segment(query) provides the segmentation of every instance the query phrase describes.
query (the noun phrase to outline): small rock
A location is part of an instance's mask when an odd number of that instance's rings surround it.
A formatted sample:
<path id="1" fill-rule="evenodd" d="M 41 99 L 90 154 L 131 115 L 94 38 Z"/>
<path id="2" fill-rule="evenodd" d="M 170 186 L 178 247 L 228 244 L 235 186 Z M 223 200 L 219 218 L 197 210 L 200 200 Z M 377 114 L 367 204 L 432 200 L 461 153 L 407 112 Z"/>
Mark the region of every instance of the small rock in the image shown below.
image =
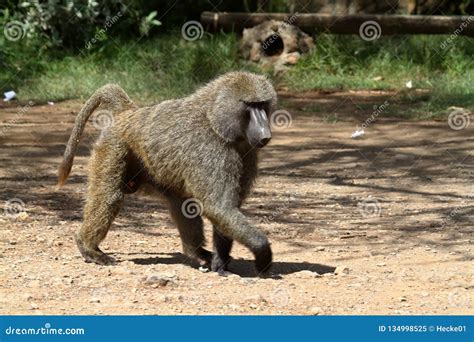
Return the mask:
<path id="1" fill-rule="evenodd" d="M 300 53 L 296 52 L 292 53 L 290 53 L 286 55 L 285 63 L 288 64 L 293 65 L 297 63 L 301 56 Z"/>
<path id="2" fill-rule="evenodd" d="M 301 278 L 308 279 L 322 276 L 319 273 L 310 271 L 308 270 L 301 270 L 303 271 L 296 272 L 295 275 L 296 277 Z"/>
<path id="3" fill-rule="evenodd" d="M 381 263 L 376 264 L 376 266 L 381 267 L 386 266 L 386 263 L 383 262 Z"/>
<path id="4" fill-rule="evenodd" d="M 93 303 L 100 303 L 100 299 L 98 298 L 93 298 L 88 302 Z"/>
<path id="5" fill-rule="evenodd" d="M 257 282 L 258 280 L 258 278 L 241 278 L 240 281 L 241 283 L 246 284 L 253 284 Z"/>
<path id="6" fill-rule="evenodd" d="M 30 301 L 34 298 L 33 297 L 31 294 L 27 293 L 26 292 L 23 296 L 23 297 L 26 301 Z"/>
<path id="7" fill-rule="evenodd" d="M 399 301 L 402 302 L 406 302 L 407 300 L 407 298 L 403 296 L 399 298 Z"/>
<path id="8" fill-rule="evenodd" d="M 227 279 L 232 280 L 239 280 L 241 277 L 239 275 L 235 274 L 231 274 L 227 276 Z"/>
<path id="9" fill-rule="evenodd" d="M 254 302 L 267 303 L 267 301 L 262 295 L 258 294 L 256 295 L 248 296 L 246 299 L 246 301 L 250 302 Z"/>
<path id="10" fill-rule="evenodd" d="M 33 310 L 38 310 L 39 308 L 38 304 L 37 304 L 33 302 L 31 303 L 30 304 L 30 309 Z"/>
<path id="11" fill-rule="evenodd" d="M 121 266 L 128 267 L 133 267 L 137 265 L 134 262 L 127 260 L 123 261 L 121 261 L 120 264 Z"/>
<path id="12" fill-rule="evenodd" d="M 319 315 L 321 310 L 320 309 L 319 307 L 312 307 L 309 309 L 309 313 L 312 315 Z"/>
<path id="13" fill-rule="evenodd" d="M 348 267 L 344 266 L 339 266 L 335 269 L 334 274 L 339 275 L 345 274 L 349 274 L 350 270 Z"/>
<path id="14" fill-rule="evenodd" d="M 149 275 L 145 280 L 145 284 L 148 285 L 165 286 L 172 281 L 172 277 L 171 277 L 167 275 L 162 275 L 156 274 L 154 275 Z"/>
<path id="15" fill-rule="evenodd" d="M 209 268 L 202 266 L 200 266 L 199 269 L 200 272 L 205 273 L 206 273 L 210 271 Z"/>

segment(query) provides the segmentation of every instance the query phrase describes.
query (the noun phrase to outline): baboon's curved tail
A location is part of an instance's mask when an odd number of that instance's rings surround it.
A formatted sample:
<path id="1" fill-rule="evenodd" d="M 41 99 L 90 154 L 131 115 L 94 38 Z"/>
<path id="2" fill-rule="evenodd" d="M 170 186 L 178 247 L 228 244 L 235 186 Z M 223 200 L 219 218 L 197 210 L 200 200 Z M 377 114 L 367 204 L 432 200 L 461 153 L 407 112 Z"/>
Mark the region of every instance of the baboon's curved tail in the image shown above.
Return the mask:
<path id="1" fill-rule="evenodd" d="M 105 110 L 109 110 L 114 115 L 128 109 L 136 107 L 134 103 L 120 86 L 113 84 L 108 84 L 96 90 L 96 91 L 87 101 L 76 117 L 74 126 L 72 132 L 65 149 L 63 160 L 58 171 L 58 185 L 63 185 L 70 173 L 72 166 L 74 157 L 76 153 L 78 145 L 81 139 L 86 122 L 92 113 L 100 106 Z"/>

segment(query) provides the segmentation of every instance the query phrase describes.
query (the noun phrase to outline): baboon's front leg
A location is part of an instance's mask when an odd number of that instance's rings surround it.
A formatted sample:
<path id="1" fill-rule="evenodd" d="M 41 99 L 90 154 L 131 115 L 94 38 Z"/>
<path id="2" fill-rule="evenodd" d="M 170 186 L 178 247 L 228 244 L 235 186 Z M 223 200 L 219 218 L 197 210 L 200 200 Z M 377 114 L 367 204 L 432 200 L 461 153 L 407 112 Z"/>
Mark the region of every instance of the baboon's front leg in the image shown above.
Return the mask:
<path id="1" fill-rule="evenodd" d="M 214 253 L 212 261 L 212 271 L 217 272 L 220 274 L 225 275 L 230 258 L 230 252 L 232 248 L 233 240 L 223 235 L 221 231 L 214 225 L 213 228 L 213 235 Z"/>
<path id="2" fill-rule="evenodd" d="M 106 236 L 112 222 L 118 213 L 123 200 L 123 178 L 126 168 L 126 164 L 125 157 L 128 150 L 119 141 L 115 141 L 111 138 L 103 143 L 95 149 L 91 160 L 88 183 L 88 190 L 86 202 L 84 210 L 84 221 L 82 226 L 76 235 L 76 241 L 82 255 L 87 262 L 93 262 L 102 265 L 110 265 L 115 263 L 114 259 L 103 252 L 99 249 L 99 245 Z"/>
<path id="3" fill-rule="evenodd" d="M 272 251 L 268 239 L 261 231 L 249 224 L 247 219 L 237 207 L 223 207 L 219 204 L 213 205 L 208 205 L 205 209 L 205 213 L 213 223 L 221 234 L 229 239 L 235 240 L 248 248 L 255 255 L 255 264 L 258 274 L 261 275 L 268 271 L 272 262 Z"/>
<path id="4" fill-rule="evenodd" d="M 169 204 L 170 213 L 178 228 L 183 247 L 184 254 L 198 261 L 202 265 L 211 265 L 212 253 L 204 248 L 205 240 L 203 229 L 203 221 L 200 215 L 199 209 L 195 208 L 198 211 L 186 212 L 188 209 L 183 206 L 184 199 L 171 195 L 167 195 L 167 197 Z"/>

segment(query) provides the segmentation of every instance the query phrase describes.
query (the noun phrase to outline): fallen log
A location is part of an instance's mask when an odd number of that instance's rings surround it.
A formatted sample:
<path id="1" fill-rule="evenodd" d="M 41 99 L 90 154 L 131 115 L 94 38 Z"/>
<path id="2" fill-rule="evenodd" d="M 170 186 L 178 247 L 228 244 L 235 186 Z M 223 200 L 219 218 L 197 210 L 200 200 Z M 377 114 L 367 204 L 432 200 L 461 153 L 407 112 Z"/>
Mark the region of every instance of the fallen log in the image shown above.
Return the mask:
<path id="1" fill-rule="evenodd" d="M 328 33 L 341 34 L 360 34 L 361 26 L 369 22 L 375 22 L 380 27 L 381 35 L 408 34 L 445 34 L 464 35 L 474 37 L 474 16 L 436 16 L 414 15 L 345 15 L 341 16 L 333 15 L 302 13 L 303 14 L 296 13 L 292 14 L 284 13 L 243 13 L 235 12 L 231 13 L 225 12 L 220 13 L 214 12 L 203 12 L 201 15 L 201 21 L 208 29 L 213 30 L 221 29 L 228 30 L 240 30 L 257 25 L 267 20 L 277 20 L 298 26 L 301 29 L 305 31 L 324 31 Z"/>

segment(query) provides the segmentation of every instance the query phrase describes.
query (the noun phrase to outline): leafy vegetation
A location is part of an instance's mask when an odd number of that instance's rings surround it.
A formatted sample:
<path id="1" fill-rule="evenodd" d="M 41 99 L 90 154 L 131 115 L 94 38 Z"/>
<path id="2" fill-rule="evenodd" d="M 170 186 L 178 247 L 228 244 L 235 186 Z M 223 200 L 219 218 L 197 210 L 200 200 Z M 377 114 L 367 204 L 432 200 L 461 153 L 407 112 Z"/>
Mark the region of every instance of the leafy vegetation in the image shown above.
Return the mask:
<path id="1" fill-rule="evenodd" d="M 205 33 L 201 39 L 191 42 L 182 39 L 180 28 L 186 17 L 169 16 L 174 20 L 172 25 L 167 25 L 159 11 L 153 10 L 153 6 L 133 0 L 125 6 L 122 2 L 113 0 L 100 2 L 63 0 L 60 7 L 48 8 L 54 2 L 23 1 L 20 10 L 13 5 L 6 6 L 0 13 L 0 24 L 3 28 L 7 23 L 20 22 L 22 31 L 18 39 L 9 39 L 5 34 L 0 36 L 0 91 L 15 90 L 21 99 L 41 101 L 88 97 L 95 89 L 108 82 L 119 83 L 135 98 L 147 103 L 187 94 L 203 83 L 219 74 L 230 70 L 241 69 L 264 72 L 274 78 L 278 86 L 298 91 L 317 89 L 381 89 L 404 90 L 400 93 L 403 100 L 412 103 L 417 117 L 434 117 L 450 106 L 459 106 L 474 109 L 474 45 L 471 38 L 459 36 L 448 43 L 448 36 L 404 36 L 382 37 L 376 41 L 366 42 L 357 36 L 319 35 L 315 37 L 315 49 L 285 73 L 274 75 L 273 70 L 261 70 L 258 66 L 242 60 L 239 55 L 239 37 L 232 33 Z M 405 87 L 409 80 L 415 88 L 429 89 L 428 95 L 416 96 Z M 189 9 L 188 15 L 197 15 L 203 7 L 203 1 L 196 1 L 196 7 Z M 180 8 L 191 5 L 187 0 L 174 5 Z M 225 5 L 231 10 L 239 8 L 237 2 Z M 284 10 L 284 4 L 273 2 L 274 8 Z M 249 1 L 247 7 L 253 6 Z"/>

